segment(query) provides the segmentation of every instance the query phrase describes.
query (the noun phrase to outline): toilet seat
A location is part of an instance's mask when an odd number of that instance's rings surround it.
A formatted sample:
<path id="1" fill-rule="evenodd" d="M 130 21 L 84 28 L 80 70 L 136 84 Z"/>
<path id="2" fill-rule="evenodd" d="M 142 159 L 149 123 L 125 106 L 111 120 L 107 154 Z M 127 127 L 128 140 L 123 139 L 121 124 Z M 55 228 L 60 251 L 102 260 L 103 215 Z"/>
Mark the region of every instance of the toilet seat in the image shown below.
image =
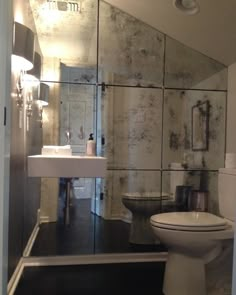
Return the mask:
<path id="1" fill-rule="evenodd" d="M 126 198 L 130 200 L 148 200 L 146 201 L 155 200 L 169 200 L 170 198 L 169 194 L 165 193 L 160 194 L 160 192 L 146 192 L 142 193 L 138 192 L 134 192 L 130 193 L 125 193 L 121 196 L 124 198 Z"/>
<path id="2" fill-rule="evenodd" d="M 169 213 L 164 213 L 153 215 L 150 220 L 152 226 L 161 228 L 165 229 L 185 231 L 218 231 L 226 229 L 229 226 L 226 220 L 210 213 L 204 212 L 173 212 Z"/>

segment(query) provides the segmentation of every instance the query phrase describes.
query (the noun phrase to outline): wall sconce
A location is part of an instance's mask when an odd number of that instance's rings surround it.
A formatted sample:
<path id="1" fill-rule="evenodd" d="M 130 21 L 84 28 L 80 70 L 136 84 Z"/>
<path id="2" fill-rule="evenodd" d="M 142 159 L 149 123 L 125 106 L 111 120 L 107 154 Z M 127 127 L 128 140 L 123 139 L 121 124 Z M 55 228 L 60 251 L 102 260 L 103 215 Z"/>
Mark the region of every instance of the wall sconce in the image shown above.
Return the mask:
<path id="1" fill-rule="evenodd" d="M 26 130 L 29 131 L 29 129 L 30 117 L 32 116 L 33 108 L 32 110 L 33 100 L 33 95 L 31 90 L 29 91 L 27 91 L 26 100 Z"/>
<path id="2" fill-rule="evenodd" d="M 38 90 L 39 85 L 39 81 L 41 74 L 41 57 L 39 53 L 35 52 L 34 55 L 34 66 L 31 70 L 26 72 L 23 79 L 24 79 L 25 86 L 26 102 L 26 127 L 27 131 L 29 131 L 29 127 L 30 117 L 32 116 L 33 110 L 33 99 L 37 94 L 37 98 L 38 98 L 38 94 L 39 88 Z M 37 93 L 36 95 L 34 94 Z"/>
<path id="3" fill-rule="evenodd" d="M 39 114 L 41 127 L 42 129 L 43 121 L 43 107 L 47 106 L 49 102 L 49 87 L 48 85 L 44 83 L 40 83 L 39 90 L 39 97 L 37 103 L 38 101 L 39 110 Z"/>
<path id="4" fill-rule="evenodd" d="M 13 30 L 13 42 L 12 63 L 12 67 L 14 71 L 16 71 L 17 76 L 16 81 L 16 100 L 17 106 L 19 110 L 19 128 L 22 128 L 23 115 L 24 99 L 24 95 L 23 91 L 24 87 L 23 82 L 24 84 L 24 77 L 25 71 L 29 71 L 33 68 L 34 54 L 34 32 L 22 24 L 15 22 Z"/>
<path id="5" fill-rule="evenodd" d="M 34 55 L 34 59 L 33 68 L 25 73 L 24 77 L 24 81 L 32 83 L 32 84 L 37 86 L 39 85 L 39 81 L 41 76 L 41 55 L 37 52 L 35 52 Z"/>
<path id="6" fill-rule="evenodd" d="M 16 22 L 14 23 L 13 36 L 13 45 L 12 62 L 14 69 L 15 69 L 19 71 L 28 71 L 32 69 L 33 68 L 34 54 L 34 34 L 32 30 L 22 24 Z"/>
<path id="7" fill-rule="evenodd" d="M 19 128 L 22 128 L 23 114 L 24 101 L 23 92 L 23 73 L 21 72 L 20 71 L 19 76 L 17 79 L 16 86 L 16 104 L 18 108 L 19 112 Z"/>

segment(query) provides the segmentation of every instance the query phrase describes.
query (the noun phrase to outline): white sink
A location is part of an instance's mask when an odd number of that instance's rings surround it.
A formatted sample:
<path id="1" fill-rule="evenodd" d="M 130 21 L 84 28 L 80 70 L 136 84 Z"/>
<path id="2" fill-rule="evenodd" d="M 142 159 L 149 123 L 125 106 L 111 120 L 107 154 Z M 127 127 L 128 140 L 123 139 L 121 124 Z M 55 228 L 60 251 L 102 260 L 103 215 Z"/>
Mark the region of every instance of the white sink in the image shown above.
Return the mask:
<path id="1" fill-rule="evenodd" d="M 71 156 L 72 154 L 72 150 L 70 145 L 60 146 L 50 145 L 52 146 L 43 146 L 43 148 L 41 150 L 41 154 L 44 155 L 58 155 L 62 156 L 67 155 Z"/>
<path id="2" fill-rule="evenodd" d="M 105 177 L 106 169 L 106 158 L 102 157 L 93 156 L 77 156 L 55 155 L 37 155 L 33 156 L 28 156 L 28 177 L 53 177 L 57 178 L 62 177 L 66 178 L 81 177 L 89 178 L 96 177 L 100 178 Z"/>

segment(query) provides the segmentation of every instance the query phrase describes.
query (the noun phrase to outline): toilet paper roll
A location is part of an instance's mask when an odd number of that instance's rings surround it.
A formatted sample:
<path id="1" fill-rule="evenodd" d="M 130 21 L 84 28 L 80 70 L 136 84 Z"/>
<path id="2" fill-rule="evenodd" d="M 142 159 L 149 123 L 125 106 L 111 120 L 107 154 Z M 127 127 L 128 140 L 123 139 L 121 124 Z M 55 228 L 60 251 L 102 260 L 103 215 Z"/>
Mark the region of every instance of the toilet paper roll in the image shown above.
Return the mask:
<path id="1" fill-rule="evenodd" d="M 225 162 L 225 168 L 236 168 L 236 153 L 226 153 Z"/>

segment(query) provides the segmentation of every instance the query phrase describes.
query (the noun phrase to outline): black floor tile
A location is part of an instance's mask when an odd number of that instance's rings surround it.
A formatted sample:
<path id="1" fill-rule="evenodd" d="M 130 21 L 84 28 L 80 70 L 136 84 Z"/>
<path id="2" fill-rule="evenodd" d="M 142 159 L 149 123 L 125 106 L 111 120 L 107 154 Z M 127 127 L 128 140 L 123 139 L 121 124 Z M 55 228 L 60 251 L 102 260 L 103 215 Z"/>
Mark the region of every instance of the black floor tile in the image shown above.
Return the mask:
<path id="1" fill-rule="evenodd" d="M 156 295 L 162 295 L 162 289 L 165 264 L 160 262 L 155 262 L 151 263 L 108 264 L 98 265 L 67 266 L 47 267 L 29 267 L 25 268 L 24 273 L 15 292 L 15 295 L 50 295 L 72 295 L 76 294 L 89 295 L 95 294 L 102 295 L 142 294 L 143 295 L 152 293 Z"/>
<path id="2" fill-rule="evenodd" d="M 155 245 L 137 245 L 129 243 L 129 236 L 130 224 L 122 221 L 114 220 L 106 220 L 96 215 L 91 213 L 91 199 L 85 199 L 79 200 L 74 199 L 71 209 L 71 221 L 69 226 L 64 225 L 63 216 L 60 211 L 58 223 L 49 223 L 40 225 L 40 230 L 31 252 L 31 256 L 43 256 L 66 255 L 77 255 L 103 253 L 126 253 L 135 252 L 166 251 L 165 246 Z"/>

